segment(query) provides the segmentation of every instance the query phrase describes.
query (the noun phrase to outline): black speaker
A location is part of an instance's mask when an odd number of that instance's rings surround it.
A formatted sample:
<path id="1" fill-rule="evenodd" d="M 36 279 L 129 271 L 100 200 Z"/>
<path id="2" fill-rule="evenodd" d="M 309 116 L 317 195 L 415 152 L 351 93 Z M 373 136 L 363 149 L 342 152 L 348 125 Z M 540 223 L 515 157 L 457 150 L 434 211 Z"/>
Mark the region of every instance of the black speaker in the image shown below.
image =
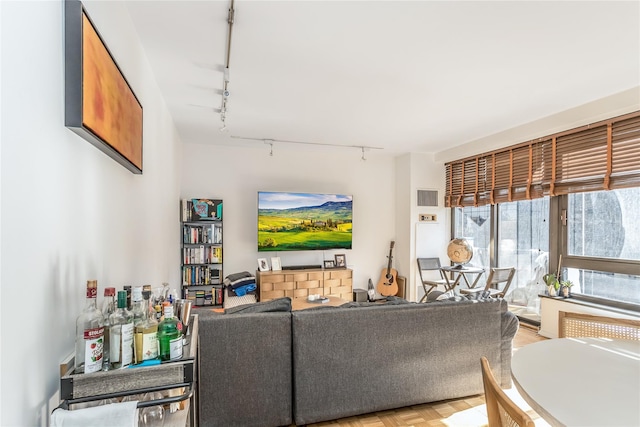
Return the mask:
<path id="1" fill-rule="evenodd" d="M 353 301 L 358 302 L 367 302 L 367 291 L 363 289 L 353 289 Z"/>

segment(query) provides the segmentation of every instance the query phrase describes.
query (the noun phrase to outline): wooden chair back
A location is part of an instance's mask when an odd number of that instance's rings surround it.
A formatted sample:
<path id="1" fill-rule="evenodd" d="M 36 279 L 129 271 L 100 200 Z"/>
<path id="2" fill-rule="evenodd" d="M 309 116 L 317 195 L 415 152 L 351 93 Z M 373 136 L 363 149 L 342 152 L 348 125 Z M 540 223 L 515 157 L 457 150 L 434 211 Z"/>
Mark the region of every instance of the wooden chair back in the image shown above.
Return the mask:
<path id="1" fill-rule="evenodd" d="M 517 426 L 524 427 L 532 427 L 536 425 L 528 414 L 514 403 L 504 392 L 498 384 L 492 372 L 486 357 L 482 357 L 481 362 L 482 374 L 489 427 Z"/>
<path id="2" fill-rule="evenodd" d="M 640 341 L 640 320 L 626 319 L 595 315 L 571 312 L 559 311 L 558 316 L 558 322 L 559 328 L 558 335 L 560 338 L 571 337 L 582 337 L 605 338 L 635 340 Z"/>
<path id="3" fill-rule="evenodd" d="M 444 285 L 447 283 L 440 268 L 441 266 L 440 259 L 436 257 L 434 258 L 417 258 L 418 269 L 419 271 L 421 283 L 423 287 L 424 291 L 424 295 L 419 302 L 423 302 L 427 298 L 427 294 L 439 285 Z M 431 280 L 426 278 L 422 273 L 426 271 L 438 271 L 440 275 L 440 279 Z"/>
<path id="4" fill-rule="evenodd" d="M 515 267 L 501 268 L 494 268 L 496 267 L 490 269 L 489 275 L 486 283 L 485 290 L 491 291 L 495 287 L 497 288 L 501 283 L 504 286 L 497 292 L 493 291 L 491 292 L 492 296 L 504 297 L 506 294 L 510 286 L 515 274 Z"/>

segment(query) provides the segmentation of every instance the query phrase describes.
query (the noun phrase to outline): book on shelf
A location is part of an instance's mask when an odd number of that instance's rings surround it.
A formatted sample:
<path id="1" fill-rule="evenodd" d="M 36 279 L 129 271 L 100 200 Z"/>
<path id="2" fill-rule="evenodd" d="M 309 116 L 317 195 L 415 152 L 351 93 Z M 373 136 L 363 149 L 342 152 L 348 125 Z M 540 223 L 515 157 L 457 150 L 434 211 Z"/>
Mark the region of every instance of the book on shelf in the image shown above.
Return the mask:
<path id="1" fill-rule="evenodd" d="M 206 266 L 192 265 L 194 266 L 183 266 L 183 279 L 182 281 L 184 286 L 203 285 L 211 285 L 220 284 L 220 270 L 217 268 L 213 268 Z"/>
<path id="2" fill-rule="evenodd" d="M 215 224 L 195 225 L 185 224 L 183 227 L 183 243 L 188 244 L 197 244 L 201 243 L 210 244 L 222 244 L 222 228 L 221 224 Z"/>

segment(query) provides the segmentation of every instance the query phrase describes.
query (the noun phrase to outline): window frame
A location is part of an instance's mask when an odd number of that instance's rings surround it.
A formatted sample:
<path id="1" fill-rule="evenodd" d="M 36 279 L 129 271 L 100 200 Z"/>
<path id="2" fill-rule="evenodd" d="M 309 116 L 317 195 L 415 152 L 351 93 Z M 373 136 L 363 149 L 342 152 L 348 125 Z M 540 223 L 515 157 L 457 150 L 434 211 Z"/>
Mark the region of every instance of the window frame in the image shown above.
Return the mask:
<path id="1" fill-rule="evenodd" d="M 607 273 L 637 275 L 640 270 L 640 261 L 623 259 L 617 259 L 568 255 L 568 228 L 564 218 L 568 211 L 568 201 L 569 195 L 562 196 L 550 197 L 549 208 L 549 271 L 557 271 L 561 255 L 561 267 L 588 270 Z M 500 204 L 492 204 L 490 208 L 490 219 L 489 267 L 495 267 L 499 265 L 498 252 L 498 246 L 500 240 L 498 223 L 500 211 Z M 572 299 L 619 309 L 640 312 L 640 304 L 603 298 L 581 294 L 573 294 Z M 451 207 L 451 238 L 455 238 L 456 214 L 456 209 L 465 209 L 461 206 Z"/>

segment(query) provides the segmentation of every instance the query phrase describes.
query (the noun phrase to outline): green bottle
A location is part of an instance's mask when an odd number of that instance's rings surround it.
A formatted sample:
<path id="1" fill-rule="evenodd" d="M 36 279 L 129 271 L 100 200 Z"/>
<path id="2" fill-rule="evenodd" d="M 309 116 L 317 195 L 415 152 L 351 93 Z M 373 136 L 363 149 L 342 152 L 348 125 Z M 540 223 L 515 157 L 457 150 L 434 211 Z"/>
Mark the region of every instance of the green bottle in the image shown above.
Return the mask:
<path id="1" fill-rule="evenodd" d="M 159 323 L 158 328 L 159 356 L 162 361 L 175 360 L 182 358 L 183 352 L 182 325 L 180 321 L 173 316 L 173 306 L 167 304 L 164 308 L 164 319 Z"/>

